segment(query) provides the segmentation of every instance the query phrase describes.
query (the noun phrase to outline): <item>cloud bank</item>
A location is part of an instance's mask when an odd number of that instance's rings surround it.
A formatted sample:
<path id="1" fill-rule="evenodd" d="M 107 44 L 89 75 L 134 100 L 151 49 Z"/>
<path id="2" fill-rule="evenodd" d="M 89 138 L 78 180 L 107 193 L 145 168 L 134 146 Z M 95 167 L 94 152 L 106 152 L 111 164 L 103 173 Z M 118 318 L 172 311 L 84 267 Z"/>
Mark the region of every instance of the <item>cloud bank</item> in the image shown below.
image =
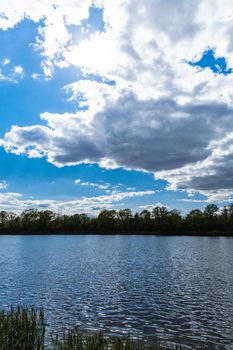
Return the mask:
<path id="1" fill-rule="evenodd" d="M 121 167 L 152 172 L 155 176 L 169 182 L 169 188 L 174 190 L 197 191 L 215 200 L 227 199 L 233 192 L 233 108 L 232 97 L 233 75 L 218 74 L 209 68 L 202 68 L 187 63 L 199 61 L 207 49 L 213 49 L 216 58 L 224 56 L 228 69 L 233 67 L 233 48 L 232 1 L 226 0 L 223 7 L 220 0 L 216 1 L 214 7 L 212 0 L 176 0 L 117 0 L 113 2 L 102 0 L 90 1 L 70 0 L 42 1 L 24 0 L 20 3 L 16 0 L 9 2 L 0 1 L 0 28 L 7 30 L 26 18 L 38 23 L 38 35 L 34 44 L 41 55 L 41 63 L 45 76 L 52 78 L 55 67 L 76 67 L 81 70 L 84 78 L 63 88 L 71 95 L 71 100 L 77 102 L 77 113 L 54 114 L 45 112 L 41 116 L 43 124 L 20 127 L 15 125 L 5 135 L 1 142 L 6 151 L 18 154 L 26 154 L 30 157 L 46 157 L 50 163 L 60 167 L 82 163 L 97 163 L 104 167 Z M 71 26 L 82 32 L 84 20 L 88 20 L 90 6 L 95 6 L 103 9 L 104 30 L 97 30 L 90 33 L 86 32 L 80 40 L 75 39 Z"/>
<path id="2" fill-rule="evenodd" d="M 95 215 L 101 210 L 106 209 L 111 209 L 116 207 L 117 205 L 122 206 L 122 200 L 130 198 L 141 197 L 147 196 L 155 194 L 155 191 L 151 190 L 145 191 L 130 191 L 113 193 L 106 195 L 97 196 L 91 197 L 83 197 L 77 200 L 62 201 L 47 199 L 42 200 L 34 199 L 24 199 L 20 193 L 12 192 L 0 192 L 0 205 L 4 210 L 20 212 L 32 208 L 36 208 L 40 210 L 51 210 L 57 213 L 62 214 L 68 213 L 70 214 L 74 214 L 78 212 L 85 212 L 86 214 Z"/>

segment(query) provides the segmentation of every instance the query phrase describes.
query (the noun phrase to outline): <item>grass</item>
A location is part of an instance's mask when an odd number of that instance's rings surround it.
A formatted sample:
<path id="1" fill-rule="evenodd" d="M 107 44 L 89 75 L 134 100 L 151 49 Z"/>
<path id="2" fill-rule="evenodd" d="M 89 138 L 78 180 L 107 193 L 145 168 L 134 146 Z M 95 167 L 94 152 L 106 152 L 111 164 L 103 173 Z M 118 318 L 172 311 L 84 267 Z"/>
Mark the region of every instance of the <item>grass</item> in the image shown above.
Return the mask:
<path id="1" fill-rule="evenodd" d="M 11 308 L 8 312 L 0 311 L 0 350 L 44 350 L 45 323 L 44 322 L 44 313 L 42 309 L 36 310 L 33 308 L 19 308 Z"/>
<path id="2" fill-rule="evenodd" d="M 158 344 L 154 344 L 146 345 L 142 343 L 129 339 L 129 338 L 125 340 L 121 338 L 112 338 L 106 337 L 103 333 L 99 333 L 94 335 L 85 335 L 78 333 L 75 329 L 64 334 L 63 339 L 60 339 L 57 337 L 53 339 L 53 350 L 143 350 L 169 350 Z M 182 350 L 181 346 L 177 346 L 172 349 L 175 350 Z"/>
<path id="3" fill-rule="evenodd" d="M 13 307 L 8 311 L 0 311 L 0 350 L 43 350 L 47 349 L 60 350 L 168 350 L 158 344 L 146 345 L 130 339 L 116 338 L 111 338 L 107 337 L 102 333 L 91 335 L 86 335 L 78 332 L 78 330 L 71 330 L 65 333 L 61 339 L 57 336 L 52 336 L 52 341 L 50 345 L 46 347 L 45 344 L 45 332 L 46 328 L 44 318 L 44 313 L 43 309 L 37 310 L 33 308 L 23 307 L 13 308 Z M 183 350 L 180 346 L 174 348 L 174 350 Z"/>

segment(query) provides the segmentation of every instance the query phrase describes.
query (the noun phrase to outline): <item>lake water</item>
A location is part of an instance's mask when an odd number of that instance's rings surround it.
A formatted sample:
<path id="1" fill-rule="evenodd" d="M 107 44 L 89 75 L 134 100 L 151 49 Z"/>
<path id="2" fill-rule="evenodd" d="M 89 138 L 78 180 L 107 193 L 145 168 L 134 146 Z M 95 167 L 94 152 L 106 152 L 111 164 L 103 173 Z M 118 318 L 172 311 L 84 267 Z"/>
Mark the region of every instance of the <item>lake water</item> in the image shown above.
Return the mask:
<path id="1" fill-rule="evenodd" d="M 110 236 L 96 235 L 64 236 L 53 235 L 49 236 L 0 236 L 0 307 L 4 308 L 12 304 L 44 306 L 49 330 L 61 331 L 65 328 L 77 326 L 81 329 L 92 331 L 102 329 L 112 335 L 124 334 L 149 339 L 158 339 L 170 342 L 178 342 L 208 349 L 233 349 L 233 238 L 138 236 Z"/>

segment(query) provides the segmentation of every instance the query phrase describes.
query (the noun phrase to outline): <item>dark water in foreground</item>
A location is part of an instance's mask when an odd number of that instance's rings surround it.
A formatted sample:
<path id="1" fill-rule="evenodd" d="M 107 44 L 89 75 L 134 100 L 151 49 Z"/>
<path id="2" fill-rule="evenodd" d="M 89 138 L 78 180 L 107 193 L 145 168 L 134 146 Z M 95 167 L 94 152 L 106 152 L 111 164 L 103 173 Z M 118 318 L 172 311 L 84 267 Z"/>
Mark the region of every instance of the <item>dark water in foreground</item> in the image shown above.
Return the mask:
<path id="1" fill-rule="evenodd" d="M 151 338 L 193 345 L 202 345 L 204 349 L 233 349 L 233 238 L 137 236 L 103 236 L 99 235 L 63 236 L 0 236 L 0 308 L 12 304 L 44 306 L 49 327 L 54 331 L 76 326 L 89 330 L 103 329 L 111 334 L 128 334 L 135 336 Z"/>

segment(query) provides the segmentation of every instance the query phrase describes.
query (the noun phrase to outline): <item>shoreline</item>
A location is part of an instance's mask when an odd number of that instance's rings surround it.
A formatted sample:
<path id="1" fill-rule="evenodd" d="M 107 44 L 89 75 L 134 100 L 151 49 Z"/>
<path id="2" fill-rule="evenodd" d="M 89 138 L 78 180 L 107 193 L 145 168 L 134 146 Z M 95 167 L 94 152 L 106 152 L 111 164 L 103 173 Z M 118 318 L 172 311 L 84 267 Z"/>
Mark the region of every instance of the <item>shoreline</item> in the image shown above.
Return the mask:
<path id="1" fill-rule="evenodd" d="M 233 234 L 215 233 L 193 234 L 195 233 L 189 234 L 180 234 L 174 233 L 176 234 L 166 233 L 167 234 L 161 233 L 142 232 L 130 233 L 126 232 L 128 233 L 103 232 L 77 232 L 73 233 L 67 232 L 69 233 L 61 232 L 48 232 L 44 233 L 40 232 L 32 233 L 21 232 L 17 233 L 0 233 L 0 237 L 3 236 L 83 236 L 87 235 L 88 236 L 99 236 L 97 235 L 104 236 L 147 236 L 168 237 L 201 237 L 216 238 L 220 237 L 233 238 Z"/>
<path id="2" fill-rule="evenodd" d="M 165 207 L 155 207 L 151 210 L 145 210 L 133 213 L 131 209 L 110 210 L 104 209 L 100 211 L 96 217 L 91 216 L 84 213 L 66 214 L 60 214 L 49 210 L 27 209 L 20 213 L 0 211 L 0 234 L 19 235 L 65 234 L 76 235 L 90 234 L 95 235 L 133 235 L 186 236 L 233 237 L 233 204 L 220 210 L 215 204 L 208 204 L 202 212 L 200 209 L 194 209 L 184 215 L 176 209 L 169 210 Z"/>

